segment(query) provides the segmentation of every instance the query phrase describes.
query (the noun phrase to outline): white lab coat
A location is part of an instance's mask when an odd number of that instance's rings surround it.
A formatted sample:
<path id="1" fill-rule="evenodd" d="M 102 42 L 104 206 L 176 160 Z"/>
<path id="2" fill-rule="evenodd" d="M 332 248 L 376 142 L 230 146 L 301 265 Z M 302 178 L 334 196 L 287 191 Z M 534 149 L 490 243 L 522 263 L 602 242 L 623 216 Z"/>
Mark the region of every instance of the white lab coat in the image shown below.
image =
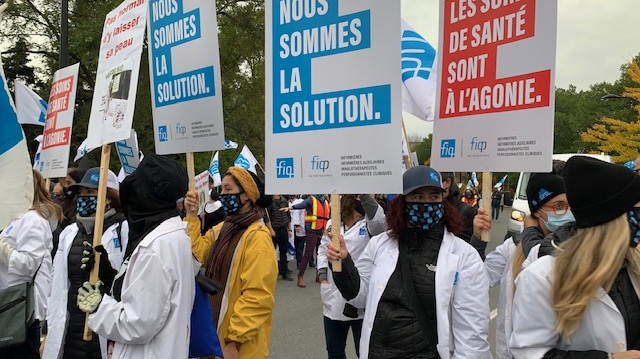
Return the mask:
<path id="1" fill-rule="evenodd" d="M 8 265 L 0 264 L 0 289 L 34 280 L 34 314 L 36 319 L 44 320 L 46 311 L 46 299 L 50 290 L 51 266 L 52 232 L 49 220 L 41 216 L 34 210 L 30 210 L 15 219 L 0 235 L 6 243 L 10 244 L 15 249 L 11 254 Z"/>
<path id="2" fill-rule="evenodd" d="M 57 252 L 54 258 L 51 295 L 48 300 L 47 324 L 48 332 L 42 359 L 59 359 L 62 355 L 62 349 L 69 317 L 67 309 L 68 303 L 68 293 L 70 286 L 68 275 L 68 257 L 71 246 L 79 230 L 77 223 L 72 223 L 61 232 Z M 123 220 L 120 234 L 122 238 L 118 238 L 118 222 L 112 225 L 104 231 L 101 242 L 109 256 L 109 261 L 113 269 L 119 269 L 122 263 L 125 249 L 128 242 L 128 223 Z M 106 339 L 101 336 L 100 341 L 104 359 L 106 357 Z"/>
<path id="3" fill-rule="evenodd" d="M 294 210 L 296 209 L 290 211 L 291 217 L 291 222 L 294 227 L 294 232 L 295 236 L 302 237 L 306 236 L 305 227 L 305 221 L 306 209 Z M 290 205 L 292 206 L 303 202 L 305 200 L 297 198 L 292 201 Z"/>
<path id="4" fill-rule="evenodd" d="M 469 244 L 445 230 L 444 236 L 438 256 L 438 263 L 436 273 L 436 311 L 438 343 L 437 349 L 441 359 L 485 359 L 492 358 L 488 341 L 489 315 L 489 282 L 487 273 L 483 263 L 476 250 Z M 372 238 L 356 263 L 360 278 L 360 291 L 356 297 L 349 302 L 357 308 L 366 308 L 363 324 L 360 345 L 360 359 L 367 359 L 371 334 L 379 301 L 396 266 L 399 254 L 398 242 L 386 232 Z"/>
<path id="5" fill-rule="evenodd" d="M 357 318 L 350 318 L 343 315 L 343 310 L 346 302 L 333 282 L 333 278 L 328 263 L 326 252 L 329 239 L 325 233 L 321 240 L 321 244 L 318 249 L 318 268 L 328 268 L 327 279 L 330 283 L 320 284 L 321 293 L 321 297 L 323 304 L 323 315 L 329 319 L 341 321 L 348 321 L 358 319 L 362 319 L 364 311 L 360 308 Z M 386 218 L 382 208 L 378 205 L 378 209 L 373 219 L 364 218 L 360 220 L 347 230 L 342 225 L 341 234 L 343 235 L 348 252 L 354 261 L 358 259 L 370 241 L 369 228 L 378 232 L 371 232 L 375 235 L 386 229 Z M 328 229 L 331 225 L 331 219 L 327 224 Z"/>
<path id="6" fill-rule="evenodd" d="M 551 289 L 554 278 L 555 257 L 546 256 L 536 261 L 524 270 L 518 277 L 516 283 L 517 287 L 514 300 L 513 319 L 513 330 L 510 340 L 510 349 L 516 359 L 540 359 L 551 349 L 584 351 L 589 350 L 598 350 L 610 353 L 614 353 L 626 351 L 626 336 L 624 320 L 620 312 L 614 302 L 601 287 L 597 292 L 595 298 L 587 307 L 578 329 L 569 340 L 556 333 L 556 315 L 552 304 Z M 640 288 L 634 275 L 630 275 L 636 293 L 640 296 Z"/>
<path id="7" fill-rule="evenodd" d="M 516 248 L 512 237 L 506 240 L 493 251 L 487 255 L 484 263 L 488 274 L 491 288 L 500 284 L 498 304 L 498 311 L 496 319 L 496 355 L 498 359 L 513 359 L 508 347 L 508 339 L 510 336 L 512 328 L 512 319 L 513 283 L 512 266 L 513 258 Z"/>
<path id="8" fill-rule="evenodd" d="M 112 359 L 132 358 L 139 359 L 183 359 L 188 357 L 190 334 L 190 319 L 195 293 L 194 271 L 191 248 L 191 241 L 186 232 L 186 223 L 177 216 L 166 220 L 146 236 L 133 251 L 130 261 L 124 263 L 121 270 L 125 269 L 120 302 L 105 294 L 97 310 L 89 316 L 89 326 L 94 332 L 115 342 Z"/>

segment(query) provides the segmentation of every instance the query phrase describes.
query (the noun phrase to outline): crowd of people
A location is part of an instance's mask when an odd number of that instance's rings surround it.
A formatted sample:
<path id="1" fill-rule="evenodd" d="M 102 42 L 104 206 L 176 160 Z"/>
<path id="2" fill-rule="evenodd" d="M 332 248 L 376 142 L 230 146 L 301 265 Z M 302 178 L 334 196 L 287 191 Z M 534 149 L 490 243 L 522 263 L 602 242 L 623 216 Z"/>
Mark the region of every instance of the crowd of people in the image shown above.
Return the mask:
<path id="1" fill-rule="evenodd" d="M 0 358 L 192 358 L 192 313 L 201 275 L 215 288 L 207 292 L 211 319 L 221 351 L 207 354 L 229 359 L 268 358 L 277 280 L 294 281 L 288 258 L 297 263 L 297 286 L 305 289 L 304 272 L 313 265 L 320 288 L 327 358 L 344 358 L 350 330 L 358 358 L 491 358 L 489 288 L 500 286 L 496 330 L 496 356 L 500 359 L 640 358 L 640 176 L 633 170 L 584 156 L 574 156 L 550 173 L 532 173 L 526 191 L 531 214 L 524 219 L 524 229 L 487 254 L 482 235 L 498 217 L 502 194 L 498 189 L 491 196 L 492 214 L 480 207 L 474 192 L 461 193 L 453 175 L 427 166 L 414 166 L 403 174 L 403 193 L 390 197 L 370 194 L 345 194 L 340 197 L 340 231 L 333 231 L 328 195 L 267 195 L 261 178 L 240 167 L 229 167 L 219 188 L 211 188 L 210 201 L 199 214 L 198 192 L 189 191 L 186 170 L 175 160 L 149 153 L 134 172 L 119 183 L 114 173 L 108 171 L 104 216 L 96 223 L 100 169 L 72 170 L 49 190 L 39 172 L 33 170 L 34 200 L 31 209 L 16 219 L 0 233 L 0 291 L 24 283 L 31 284 L 34 307 L 24 324 L 25 340 L 12 346 L 0 347 Z M 94 232 L 102 228 L 101 244 L 93 247 Z M 92 284 L 89 274 L 97 268 L 99 280 Z M 92 334 L 86 337 L 85 324 Z"/>

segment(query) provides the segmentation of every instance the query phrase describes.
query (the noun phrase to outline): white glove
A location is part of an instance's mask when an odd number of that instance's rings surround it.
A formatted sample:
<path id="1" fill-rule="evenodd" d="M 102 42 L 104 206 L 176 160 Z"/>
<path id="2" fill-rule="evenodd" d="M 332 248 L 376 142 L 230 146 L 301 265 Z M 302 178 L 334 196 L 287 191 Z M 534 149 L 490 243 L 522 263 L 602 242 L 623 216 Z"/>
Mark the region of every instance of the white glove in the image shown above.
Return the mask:
<path id="1" fill-rule="evenodd" d="M 93 313 L 98 307 L 102 299 L 102 292 L 100 288 L 102 282 L 98 281 L 95 286 L 86 281 L 80 289 L 79 287 L 77 299 L 77 304 L 80 310 L 87 313 Z"/>
<path id="2" fill-rule="evenodd" d="M 14 250 L 13 246 L 7 243 L 1 238 L 0 239 L 0 263 L 7 264 L 8 264 L 11 254 Z"/>

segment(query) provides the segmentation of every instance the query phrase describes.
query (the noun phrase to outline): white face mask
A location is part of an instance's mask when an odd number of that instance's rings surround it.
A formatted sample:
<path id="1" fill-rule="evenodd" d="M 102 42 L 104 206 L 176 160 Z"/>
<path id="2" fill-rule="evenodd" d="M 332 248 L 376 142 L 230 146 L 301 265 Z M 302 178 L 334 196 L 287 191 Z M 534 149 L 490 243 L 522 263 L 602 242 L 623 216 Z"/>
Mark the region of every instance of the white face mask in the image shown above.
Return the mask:
<path id="1" fill-rule="evenodd" d="M 541 218 L 540 219 L 544 224 L 551 232 L 555 232 L 558 228 L 565 224 L 576 221 L 570 209 L 565 214 L 561 215 L 557 215 L 552 212 L 546 212 L 548 220 L 546 221 Z"/>

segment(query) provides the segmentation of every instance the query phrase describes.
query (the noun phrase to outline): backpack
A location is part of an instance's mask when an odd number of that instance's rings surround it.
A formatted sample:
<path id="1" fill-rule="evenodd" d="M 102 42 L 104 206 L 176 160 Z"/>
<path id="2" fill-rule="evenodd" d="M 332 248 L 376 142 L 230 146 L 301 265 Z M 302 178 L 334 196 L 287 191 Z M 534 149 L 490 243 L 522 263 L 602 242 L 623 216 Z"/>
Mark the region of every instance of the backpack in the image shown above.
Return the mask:
<path id="1" fill-rule="evenodd" d="M 217 284 L 200 272 L 195 278 L 195 297 L 190 319 L 191 329 L 189 348 L 189 358 L 194 358 L 212 355 L 222 358 L 223 354 L 217 331 L 209 296 L 218 292 L 220 288 Z"/>

